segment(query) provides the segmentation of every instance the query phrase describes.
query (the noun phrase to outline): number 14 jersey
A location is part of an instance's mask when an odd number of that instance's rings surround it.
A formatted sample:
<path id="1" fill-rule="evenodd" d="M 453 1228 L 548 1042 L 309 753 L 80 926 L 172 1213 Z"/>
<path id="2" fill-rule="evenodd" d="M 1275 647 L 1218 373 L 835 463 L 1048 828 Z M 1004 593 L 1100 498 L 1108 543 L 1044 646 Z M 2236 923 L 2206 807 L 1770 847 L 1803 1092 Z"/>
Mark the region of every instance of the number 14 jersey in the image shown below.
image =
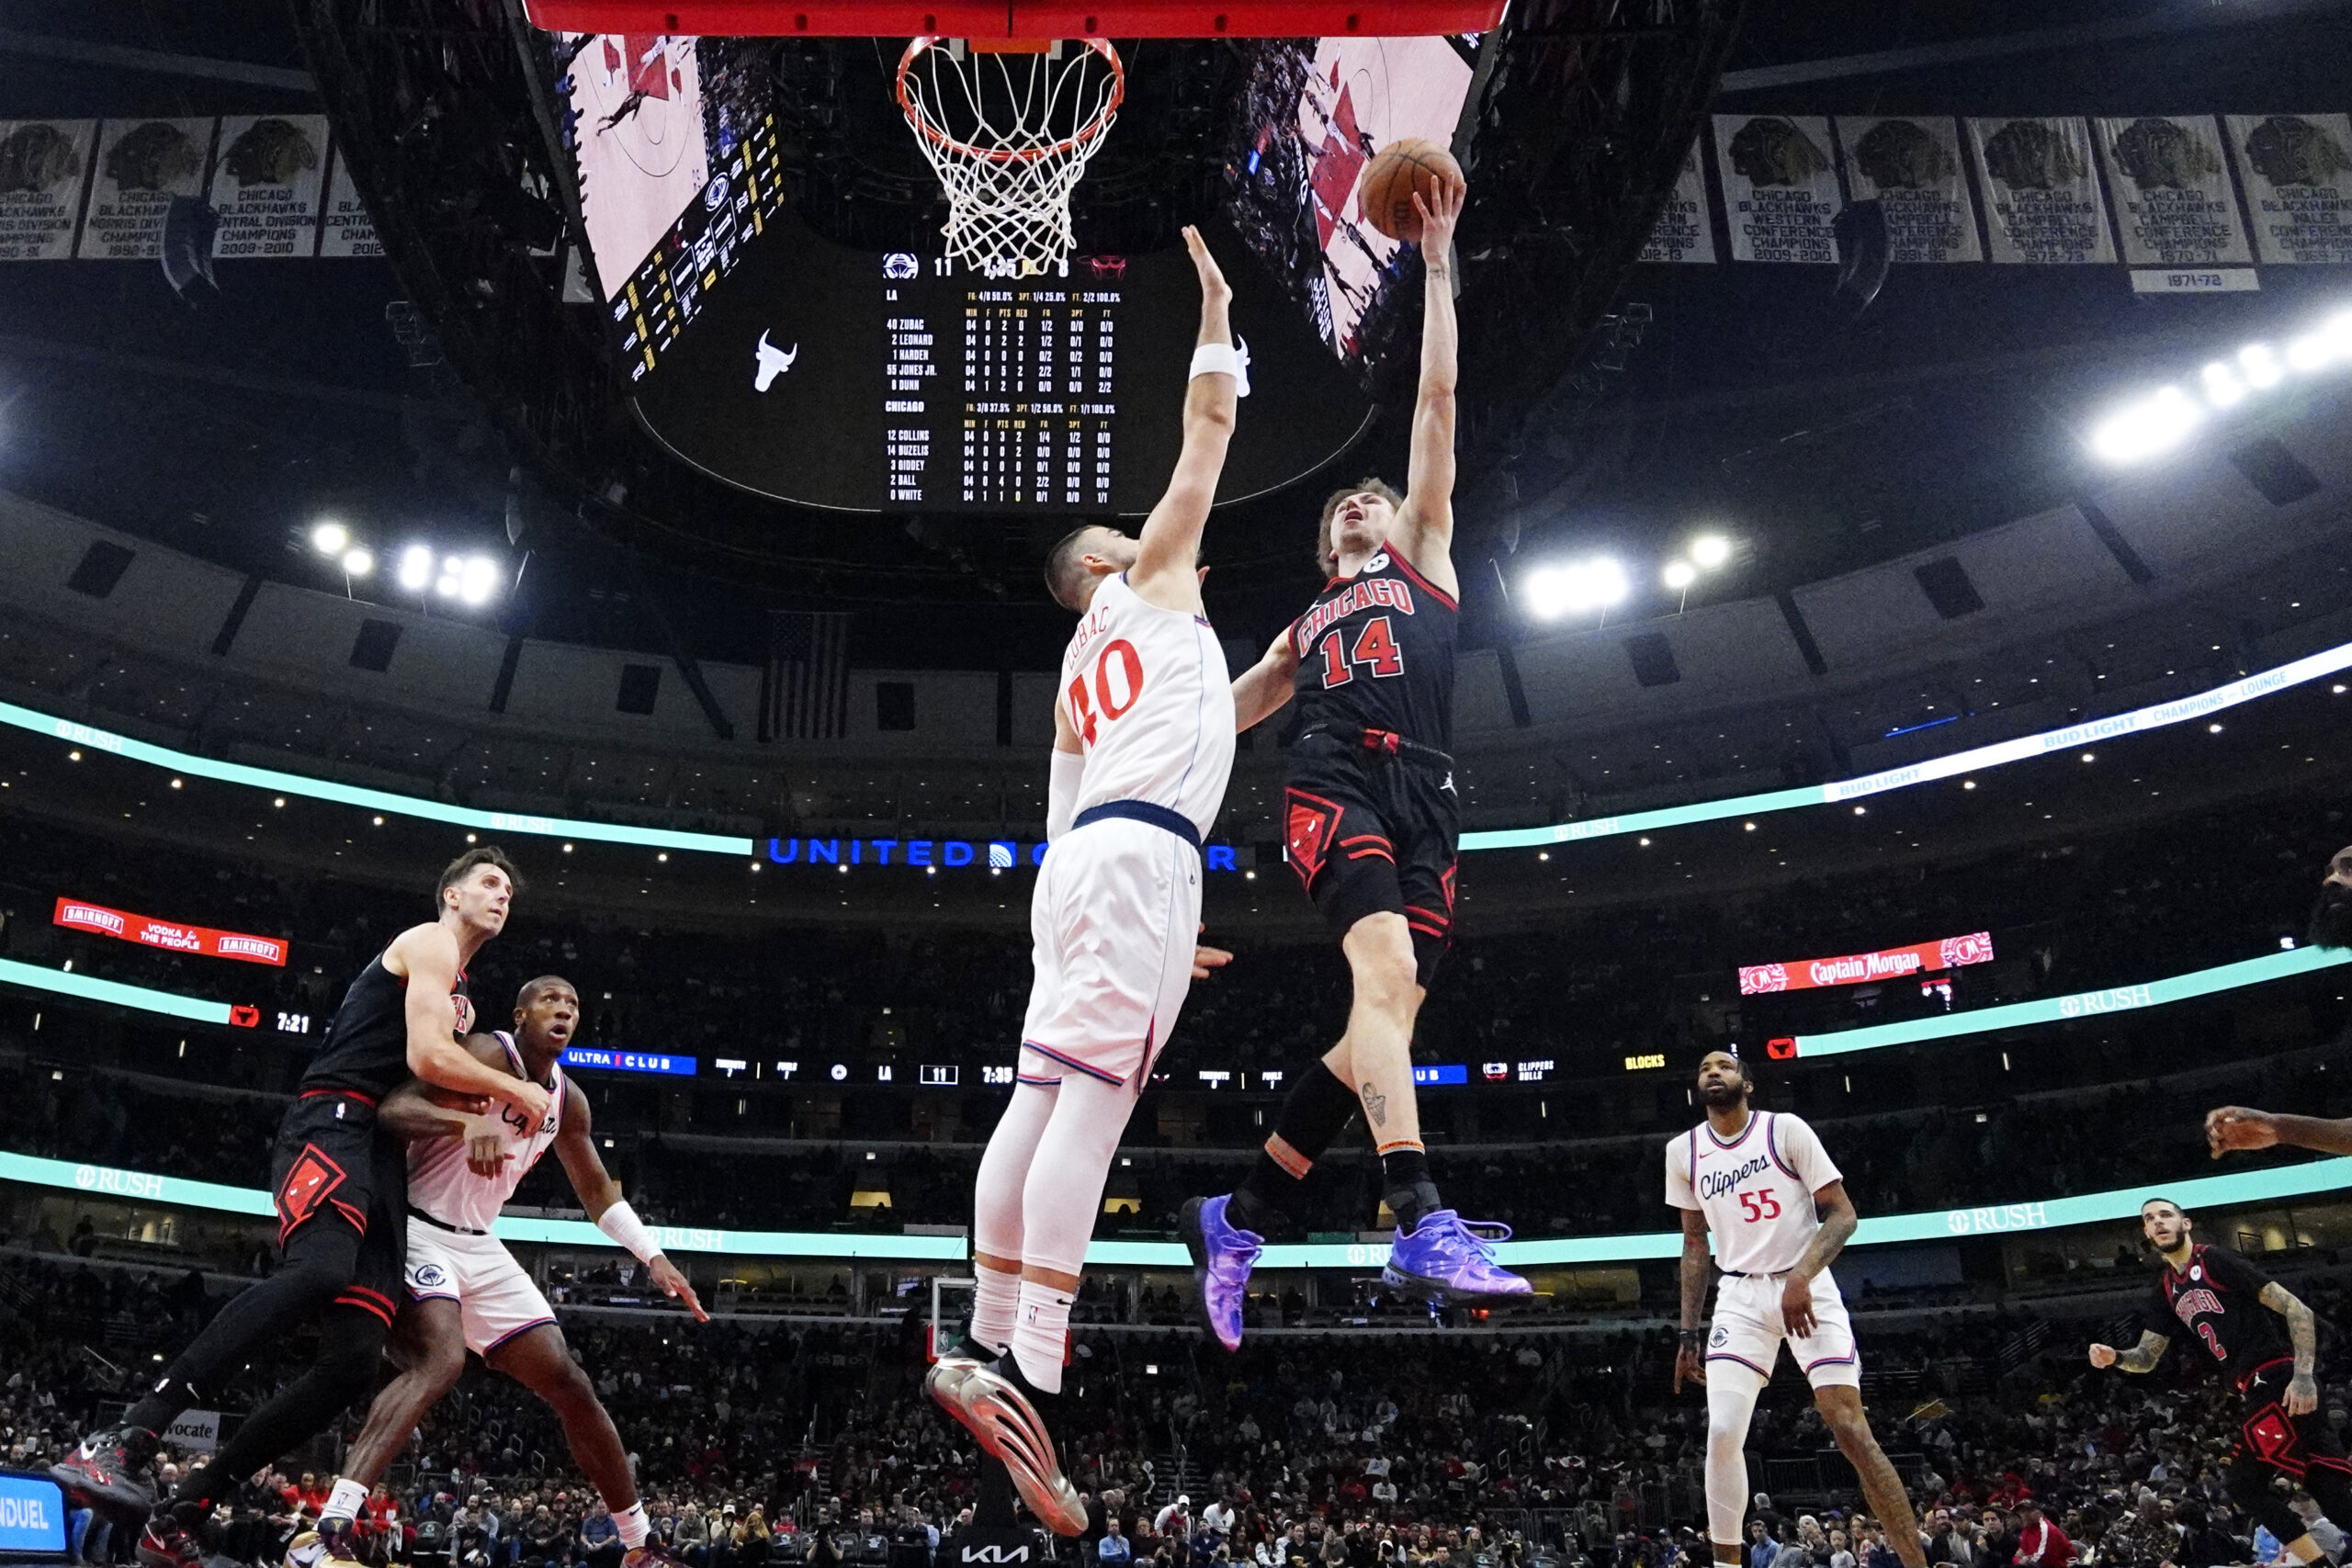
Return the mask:
<path id="1" fill-rule="evenodd" d="M 1754 1110 L 1740 1134 L 1725 1141 L 1705 1122 L 1667 1146 L 1666 1200 L 1677 1209 L 1703 1212 L 1713 1236 L 1715 1263 L 1724 1272 L 1754 1275 L 1785 1274 L 1800 1263 L 1819 1227 L 1812 1194 L 1842 1178 L 1811 1127 L 1797 1116 Z"/>
<path id="2" fill-rule="evenodd" d="M 1173 810 L 1190 819 L 1204 838 L 1221 807 L 1236 750 L 1235 712 L 1226 659 L 1206 618 L 1151 604 L 1135 592 L 1122 574 L 1102 581 L 1064 653 L 1059 704 L 1080 739 L 1084 764 L 1077 810 L 1121 800 L 1139 801 Z"/>

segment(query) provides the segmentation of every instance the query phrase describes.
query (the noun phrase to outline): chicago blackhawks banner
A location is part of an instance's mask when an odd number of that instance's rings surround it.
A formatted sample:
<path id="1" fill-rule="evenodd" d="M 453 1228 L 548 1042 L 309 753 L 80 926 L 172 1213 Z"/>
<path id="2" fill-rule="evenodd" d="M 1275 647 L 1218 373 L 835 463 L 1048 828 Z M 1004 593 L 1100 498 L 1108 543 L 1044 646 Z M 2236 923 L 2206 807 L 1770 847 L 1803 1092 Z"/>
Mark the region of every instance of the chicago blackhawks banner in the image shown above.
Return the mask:
<path id="1" fill-rule="evenodd" d="M 1878 200 L 1885 218 L 1893 262 L 1977 262 L 1983 259 L 1973 201 L 1962 167 L 1957 126 L 1949 117 L 1839 118 L 1834 127 L 1844 156 L 1849 192 L 1853 201 Z"/>
<path id="2" fill-rule="evenodd" d="M 2081 118 L 1972 118 L 1967 123 L 1984 193 L 1991 260 L 1996 264 L 2112 264 L 2117 257 L 2100 190 L 2088 125 Z"/>
<path id="3" fill-rule="evenodd" d="M 1704 178 L 1695 137 L 1685 156 L 1672 195 L 1660 213 L 1639 259 L 1650 263 L 1714 263 L 1717 259 Z"/>
<path id="4" fill-rule="evenodd" d="M 1832 157 L 1827 120 L 1822 117 L 1716 115 L 1713 118 L 1732 256 L 1740 261 L 1836 264 L 1840 258 L 1832 226 L 1843 199 Z"/>
<path id="5" fill-rule="evenodd" d="M 2251 213 L 2258 258 L 2266 264 L 2352 264 L 2352 125 L 2345 113 L 2314 115 L 2227 116 L 2228 145 Z"/>
<path id="6" fill-rule="evenodd" d="M 2252 257 L 2225 163 L 2217 123 L 2211 116 L 2143 117 L 2098 118 L 2096 139 L 2114 197 L 2124 259 L 2133 265 L 2183 265 L 2252 262 Z"/>
<path id="7" fill-rule="evenodd" d="M 63 260 L 71 257 L 98 126 L 95 120 L 0 120 L 0 260 Z"/>

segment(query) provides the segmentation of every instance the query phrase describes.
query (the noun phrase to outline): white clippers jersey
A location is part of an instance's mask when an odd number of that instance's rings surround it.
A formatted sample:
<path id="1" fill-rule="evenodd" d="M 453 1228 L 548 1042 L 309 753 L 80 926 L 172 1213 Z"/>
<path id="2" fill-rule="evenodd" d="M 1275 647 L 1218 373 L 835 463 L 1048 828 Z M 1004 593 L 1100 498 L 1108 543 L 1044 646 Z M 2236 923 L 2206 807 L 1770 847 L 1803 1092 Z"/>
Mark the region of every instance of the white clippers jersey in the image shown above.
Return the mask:
<path id="1" fill-rule="evenodd" d="M 1123 574 L 1102 580 L 1064 654 L 1058 702 L 1081 740 L 1084 764 L 1077 811 L 1117 800 L 1136 800 L 1171 809 L 1191 819 L 1204 838 L 1221 806 L 1235 754 L 1235 714 L 1227 663 L 1213 629 L 1206 618 L 1152 605 L 1131 590 Z"/>
<path id="2" fill-rule="evenodd" d="M 553 1106 L 538 1128 L 526 1130 L 513 1106 L 501 1102 L 494 1107 L 510 1158 L 498 1178 L 477 1176 L 468 1166 L 466 1145 L 460 1138 L 438 1137 L 409 1144 L 407 1203 L 435 1219 L 463 1231 L 487 1232 L 525 1176 L 550 1146 L 560 1130 L 566 1089 L 562 1069 L 558 1066 L 548 1084 Z M 517 1077 L 525 1076 L 525 1066 L 510 1034 L 495 1032 Z"/>
<path id="3" fill-rule="evenodd" d="M 1723 1141 L 1705 1122 L 1667 1146 L 1666 1201 L 1677 1209 L 1703 1212 L 1713 1236 L 1716 1265 L 1727 1273 L 1766 1275 L 1789 1272 L 1801 1262 L 1818 1227 L 1812 1194 L 1842 1177 L 1810 1126 L 1796 1116 L 1756 1110 L 1738 1137 Z"/>

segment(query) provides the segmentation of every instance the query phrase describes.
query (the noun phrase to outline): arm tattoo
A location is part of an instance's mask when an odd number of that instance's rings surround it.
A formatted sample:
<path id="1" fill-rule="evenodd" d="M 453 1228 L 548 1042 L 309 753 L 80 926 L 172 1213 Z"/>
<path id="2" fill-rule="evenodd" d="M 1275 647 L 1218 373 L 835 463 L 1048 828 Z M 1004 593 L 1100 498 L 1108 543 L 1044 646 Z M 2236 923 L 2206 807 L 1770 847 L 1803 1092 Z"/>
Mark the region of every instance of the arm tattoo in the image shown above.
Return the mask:
<path id="1" fill-rule="evenodd" d="M 2118 1369 L 2128 1372 L 2144 1373 L 2153 1370 L 2161 1359 L 2169 1344 L 2168 1337 L 2151 1330 L 2144 1330 L 2138 1345 L 2119 1354 L 2116 1363 Z"/>
<path id="2" fill-rule="evenodd" d="M 2266 1285 L 2258 1297 L 2260 1303 L 2284 1317 L 2289 1326 L 2296 1377 L 2311 1376 L 2315 1363 L 2315 1318 L 2312 1310 L 2280 1284 L 2274 1281 Z"/>
<path id="3" fill-rule="evenodd" d="M 1361 1099 L 1366 1113 L 1375 1127 L 1385 1126 L 1385 1097 L 1375 1091 L 1374 1085 L 1368 1081 L 1363 1085 Z"/>

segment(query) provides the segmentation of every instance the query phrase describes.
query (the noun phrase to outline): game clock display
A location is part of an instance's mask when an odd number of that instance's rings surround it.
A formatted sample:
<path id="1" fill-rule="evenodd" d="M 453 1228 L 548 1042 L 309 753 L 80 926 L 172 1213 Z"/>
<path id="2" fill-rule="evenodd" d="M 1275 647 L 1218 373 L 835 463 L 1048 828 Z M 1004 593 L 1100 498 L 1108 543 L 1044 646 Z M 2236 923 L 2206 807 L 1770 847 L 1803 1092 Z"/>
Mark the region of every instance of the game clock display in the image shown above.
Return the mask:
<path id="1" fill-rule="evenodd" d="M 680 458 L 745 489 L 787 502 L 849 511 L 1144 514 L 1164 491 L 1181 446 L 1182 408 L 1200 314 L 1197 277 L 1182 247 L 1127 257 L 1080 254 L 1048 276 L 988 277 L 940 255 L 856 251 L 822 240 L 784 208 L 728 229 L 723 251 L 681 291 L 674 257 L 691 255 L 721 209 L 691 212 L 616 301 L 611 316 L 638 419 Z M 1354 442 L 1374 413 L 1367 397 L 1230 231 L 1209 233 L 1235 290 L 1231 320 L 1248 355 L 1250 383 L 1218 490 L 1221 502 L 1263 493 L 1307 476 Z"/>

